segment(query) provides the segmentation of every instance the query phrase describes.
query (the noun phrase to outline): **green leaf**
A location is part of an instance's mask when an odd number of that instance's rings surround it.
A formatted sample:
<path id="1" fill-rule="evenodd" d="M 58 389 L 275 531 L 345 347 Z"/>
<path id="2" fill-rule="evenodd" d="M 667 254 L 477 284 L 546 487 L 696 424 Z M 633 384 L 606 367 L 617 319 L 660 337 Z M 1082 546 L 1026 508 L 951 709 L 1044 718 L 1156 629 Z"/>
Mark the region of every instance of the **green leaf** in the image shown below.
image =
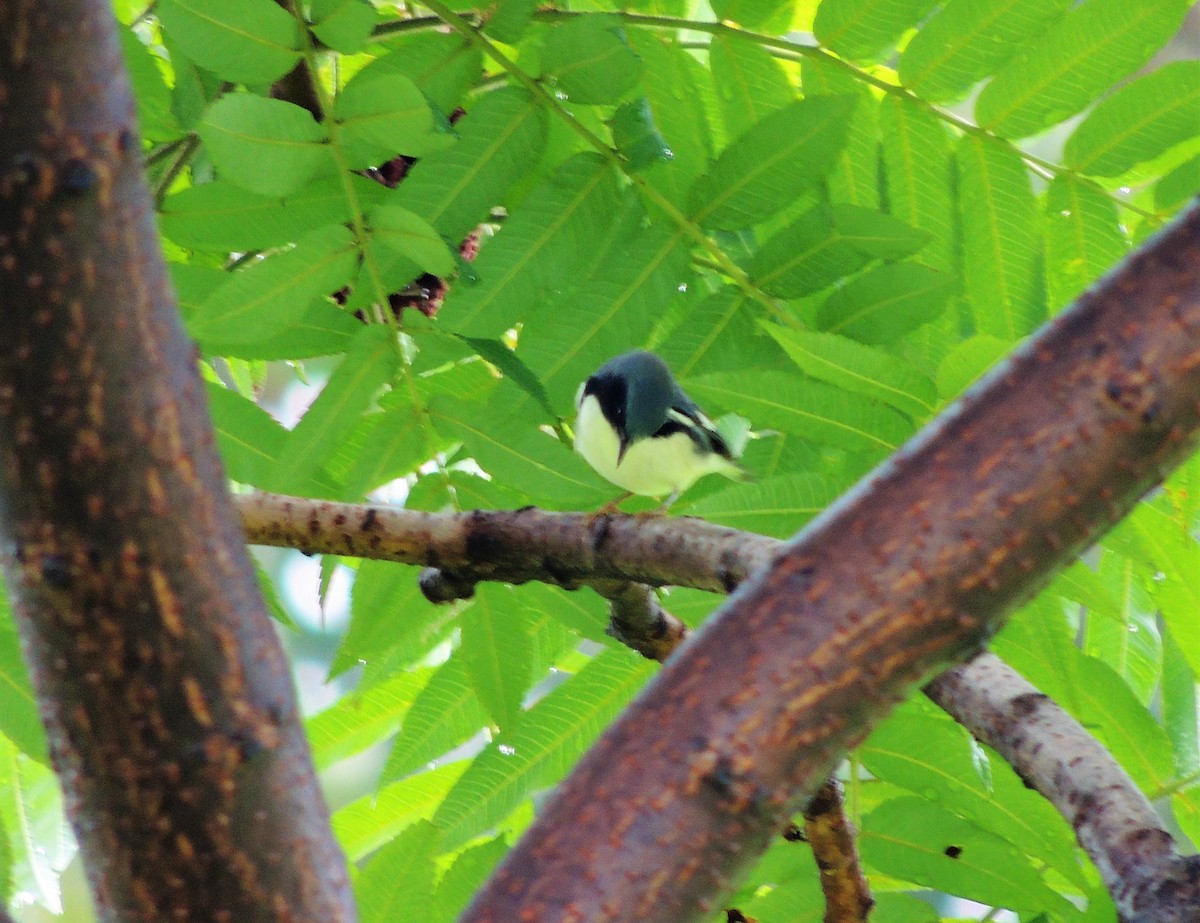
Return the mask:
<path id="1" fill-rule="evenodd" d="M 693 502 L 679 505 L 687 515 L 700 517 L 708 521 L 756 533 L 783 538 L 789 537 L 828 506 L 840 492 L 827 478 L 805 474 L 788 473 L 768 480 L 736 484 L 719 489 Z"/>
<path id="2" fill-rule="evenodd" d="M 817 10 L 813 30 L 820 43 L 836 52 L 839 56 L 855 60 L 872 60 L 888 49 L 904 31 L 917 24 L 927 11 L 934 6 L 935 0 L 823 0 Z"/>
<path id="3" fill-rule="evenodd" d="M 628 163 L 629 169 L 638 171 L 657 163 L 669 162 L 673 155 L 666 141 L 655 124 L 649 101 L 645 96 L 621 105 L 614 114 L 611 123 L 614 145 Z"/>
<path id="4" fill-rule="evenodd" d="M 509 844 L 501 837 L 470 848 L 461 853 L 439 882 L 432 907 L 423 923 L 453 923 L 508 850 Z"/>
<path id="5" fill-rule="evenodd" d="M 191 60 L 229 81 L 241 83 L 268 83 L 287 73 L 300 60 L 303 44 L 299 26 L 295 18 L 271 0 L 161 0 L 155 11 L 164 29 Z"/>
<path id="6" fill-rule="evenodd" d="M 621 22 L 617 17 L 605 14 L 583 14 L 554 26 L 546 37 L 542 53 L 542 71 L 556 80 L 558 87 L 573 103 L 590 104 L 615 103 L 638 82 L 641 72 L 641 61 L 627 41 Z"/>
<path id="7" fill-rule="evenodd" d="M 758 43 L 737 35 L 717 34 L 709 46 L 710 65 L 727 137 L 738 137 L 769 115 L 794 101 L 796 92 L 780 62 Z"/>
<path id="8" fill-rule="evenodd" d="M 399 206 L 381 204 L 372 209 L 367 222 L 375 240 L 410 260 L 425 272 L 442 277 L 453 275 L 457 263 L 454 255 L 442 237 L 423 218 Z"/>
<path id="9" fill-rule="evenodd" d="M 504 732 L 475 759 L 434 816 L 434 825 L 443 830 L 442 847 L 452 849 L 501 823 L 530 793 L 557 782 L 577 760 L 588 745 L 649 678 L 653 668 L 623 649 L 601 653 L 572 678 L 538 701 L 511 732 Z"/>
<path id="10" fill-rule="evenodd" d="M 671 227 L 652 226 L 641 231 L 620 219 L 627 217 L 636 223 L 642 208 L 631 196 L 621 216 L 609 216 L 615 232 L 596 242 L 597 259 L 591 261 L 592 276 L 578 280 L 584 283 L 577 291 L 568 290 L 542 302 L 527 317 L 522 333 L 522 355 L 543 382 L 556 405 L 567 409 L 579 385 L 605 360 L 628 349 L 630 344 L 646 342 L 659 315 L 669 312 L 688 296 L 683 293 L 690 279 L 688 251 L 679 232 Z"/>
<path id="11" fill-rule="evenodd" d="M 353 884 L 361 923 L 391 923 L 396 920 L 413 919 L 423 916 L 433 899 L 435 872 L 433 857 L 438 852 L 437 831 L 425 820 L 410 827 L 378 851 L 364 866 Z"/>
<path id="12" fill-rule="evenodd" d="M 361 168 L 390 160 L 399 155 L 419 157 L 452 146 L 455 141 L 447 126 L 436 116 L 424 95 L 412 80 L 403 74 L 365 70 L 355 76 L 339 93 L 333 109 L 333 117 L 340 127 L 335 139 L 345 147 L 345 154 L 351 168 Z"/>
<path id="13" fill-rule="evenodd" d="M 547 413 L 548 418 L 553 419 L 556 415 L 543 385 L 536 375 L 516 352 L 499 340 L 460 336 L 461 340 L 469 345 L 477 354 L 499 370 L 530 396 L 534 398 Z"/>
<path id="14" fill-rule="evenodd" d="M 462 633 L 461 644 L 457 655 L 463 658 L 469 679 L 480 702 L 487 710 L 494 724 L 502 729 L 513 728 L 521 711 L 522 701 L 533 680 L 532 665 L 533 656 L 532 643 L 525 612 L 516 599 L 512 586 L 488 583 L 478 586 L 473 602 L 461 619 Z"/>
<path id="15" fill-rule="evenodd" d="M 930 234 L 889 215 L 873 209 L 843 204 L 830 207 L 829 212 L 838 235 L 856 249 L 873 258 L 895 260 L 917 253 L 929 242 Z"/>
<path id="16" fill-rule="evenodd" d="M 286 440 L 286 430 L 268 413 L 253 402 L 217 383 L 206 382 L 207 397 L 218 447 L 228 475 L 231 479 L 240 483 L 261 487 L 267 483 L 269 473 L 276 463 Z"/>
<path id="17" fill-rule="evenodd" d="M 19 637 L 7 596 L 0 586 L 0 701 L 5 702 L 0 712 L 0 733 L 15 745 L 19 752 L 49 766 L 49 757 L 44 733 L 35 698 L 21 654 Z M 0 886 L 7 879 L 0 875 Z M 0 842 L 5 839 L 0 830 Z"/>
<path id="18" fill-rule="evenodd" d="M 1155 187 L 1155 207 L 1161 212 L 1172 212 L 1182 207 L 1200 192 L 1200 154 L 1177 167 L 1161 179 Z"/>
<path id="19" fill-rule="evenodd" d="M 1143 557 L 1161 576 L 1150 584 L 1150 592 L 1160 608 L 1164 621 L 1194 670 L 1200 674 L 1200 621 L 1195 616 L 1200 610 L 1200 587 L 1195 579 L 1200 570 L 1200 546 L 1190 534 L 1189 527 L 1168 513 L 1161 502 L 1142 503 L 1125 524 L 1135 537 Z"/>
<path id="20" fill-rule="evenodd" d="M 825 299 L 818 309 L 816 323 L 825 332 L 841 334 L 868 344 L 888 344 L 940 315 L 955 287 L 953 279 L 927 267 L 914 263 L 902 263 L 877 267 L 852 280 Z"/>
<path id="21" fill-rule="evenodd" d="M 802 371 L 811 376 L 843 389 L 879 399 L 915 420 L 923 420 L 930 416 L 937 402 L 937 392 L 933 383 L 910 365 L 882 351 L 873 349 L 841 336 L 811 332 L 762 322 L 762 327 L 770 334 Z"/>
<path id="22" fill-rule="evenodd" d="M 251 360 L 296 360 L 345 353 L 356 334 L 362 329 L 362 322 L 324 299 L 311 302 L 300 321 L 273 336 L 253 343 L 230 343 L 220 338 L 224 330 L 219 330 L 212 336 L 205 335 L 197 338 L 206 354 Z"/>
<path id="23" fill-rule="evenodd" d="M 159 216 L 163 234 L 186 249 L 211 250 L 223 253 L 268 249 L 297 241 L 314 228 L 350 221 L 351 211 L 341 179 L 329 178 L 309 183 L 285 199 L 249 193 L 231 182 L 221 181 L 186 188 L 168 197 L 164 202 Z M 362 208 L 384 199 L 387 191 L 383 185 L 354 174 L 348 179 Z"/>
<path id="24" fill-rule="evenodd" d="M 428 459 L 428 443 L 422 434 L 423 417 L 411 403 L 405 402 L 366 419 L 368 429 L 364 441 L 364 448 L 346 474 L 343 495 L 353 501 L 360 500 L 373 490 L 397 478 L 409 474 Z"/>
<path id="25" fill-rule="evenodd" d="M 879 169 L 879 153 L 878 102 L 869 86 L 854 74 L 829 57 L 806 57 L 800 61 L 801 79 L 806 97 L 827 96 L 845 96 L 857 99 L 858 103 L 851 118 L 844 146 L 827 178 L 826 186 L 830 200 L 873 209 L 881 205 L 881 187 Z"/>
<path id="26" fill-rule="evenodd" d="M 134 94 L 139 127 L 144 138 L 154 141 L 173 139 L 179 135 L 181 127 L 171 108 L 171 96 L 159 66 L 160 61 L 130 28 L 121 26 L 117 31 Z"/>
<path id="27" fill-rule="evenodd" d="M 348 283 L 359 257 L 351 233 L 343 225 L 321 227 L 307 235 L 293 248 L 252 262 L 245 268 L 231 275 L 228 280 L 204 300 L 188 318 L 189 331 L 199 340 L 226 343 L 252 343 L 265 341 L 299 322 L 307 313 L 309 306 L 314 300 L 328 296 Z"/>
<path id="28" fill-rule="evenodd" d="M 457 33 L 428 32 L 410 32 L 396 37 L 401 41 L 389 41 L 390 52 L 378 58 L 366 67 L 364 71 L 400 73 L 410 78 L 443 114 L 448 114 L 456 107 L 471 84 L 481 76 L 482 58 L 480 50 Z"/>
<path id="29" fill-rule="evenodd" d="M 373 27 L 379 17 L 374 7 L 364 0 L 313 0 L 311 7 L 311 30 L 323 44 L 345 54 L 354 54 L 361 50 L 370 36 Z"/>
<path id="30" fill-rule="evenodd" d="M 1024 46 L 981 92 L 974 109 L 978 125 L 1009 139 L 1031 136 L 1076 114 L 1095 99 L 1100 92 L 1140 68 L 1178 31 L 1192 0 L 1146 0 L 1132 5 L 1125 0 L 1089 0 L 1068 12 L 1056 24 Z"/>
<path id="31" fill-rule="evenodd" d="M 357 570 L 351 594 L 351 620 L 349 629 L 331 663 L 330 676 L 335 677 L 363 661 L 377 678 L 385 672 L 377 667 L 380 662 L 387 662 L 396 669 L 403 669 L 420 660 L 447 632 L 458 616 L 455 606 L 435 606 L 427 601 L 419 589 L 418 578 L 420 569 L 391 562 L 364 560 Z"/>
<path id="32" fill-rule="evenodd" d="M 597 505 L 610 497 L 613 490 L 593 472 L 581 458 L 555 438 L 530 425 L 524 415 L 513 416 L 506 408 L 440 398 L 430 403 L 430 414 L 440 431 L 463 442 L 465 454 L 475 458 L 484 471 L 500 482 L 522 491 L 536 503 L 558 509 L 579 509 Z"/>
<path id="33" fill-rule="evenodd" d="M 1019 154 L 1012 148 L 968 134 L 961 139 L 957 154 L 960 176 L 960 192 L 965 288 L 979 333 L 996 336 L 1011 343 L 1031 332 L 1045 317 L 1038 272 L 1039 224 L 1029 178 Z"/>
<path id="34" fill-rule="evenodd" d="M 880 124 L 883 170 L 890 212 L 906 224 L 929 234 L 931 242 L 922 250 L 920 262 L 943 271 L 956 271 L 958 259 L 955 249 L 957 233 L 955 170 L 949 134 L 945 123 L 923 108 L 892 96 L 886 96 L 880 103 Z"/>
<path id="35" fill-rule="evenodd" d="M 516 44 L 524 34 L 537 8 L 537 0 L 497 0 L 494 10 L 485 22 L 484 29 L 490 35 L 507 44 Z"/>
<path id="36" fill-rule="evenodd" d="M 1000 837 L 1029 856 L 1037 857 L 1077 884 L 1086 883 L 1076 856 L 1073 834 L 1066 822 L 1039 794 L 1025 787 L 1013 771 L 998 759 L 988 761 L 965 730 L 941 714 L 915 702 L 903 706 L 876 729 L 857 753 L 863 764 L 875 777 L 902 787 Z"/>
<path id="37" fill-rule="evenodd" d="M 972 0 L 951 0 L 926 22 L 905 48 L 899 64 L 898 74 L 902 84 L 923 98 L 936 103 L 960 98 L 977 82 L 994 73 L 1027 41 L 1043 33 L 1072 5 L 1072 0 L 992 0 L 982 3 Z"/>
<path id="38" fill-rule="evenodd" d="M 12 873 L 13 857 L 7 836 L 2 825 L 0 825 L 0 902 L 7 906 L 11 901 L 13 888 L 13 877 Z M 4 784 L 3 779 L 0 775 L 0 785 Z"/>
<path id="39" fill-rule="evenodd" d="M 782 34 L 788 31 L 792 20 L 793 4 L 788 0 L 718 0 L 713 5 L 713 11 L 723 21 L 735 22 L 747 29 L 765 32 L 772 35 Z"/>
<path id="40" fill-rule="evenodd" d="M 833 226 L 830 210 L 825 206 L 818 206 L 804 214 L 765 242 L 752 259 L 748 271 L 751 279 L 766 292 L 783 298 L 795 298 L 818 291 L 859 270 L 871 260 L 870 256 L 843 239 Z"/>
<path id="41" fill-rule="evenodd" d="M 1092 657 L 1078 654 L 1078 697 L 1080 709 L 1076 717 L 1103 743 L 1144 792 L 1157 793 L 1167 787 L 1173 777 L 1174 767 L 1170 742 L 1165 732 L 1129 687 L 1110 666 Z"/>
<path id="42" fill-rule="evenodd" d="M 1090 605 L 1082 649 L 1086 654 L 1111 666 L 1131 688 L 1143 704 L 1147 704 L 1158 687 L 1162 672 L 1163 652 L 1155 605 L 1139 578 L 1138 570 L 1133 561 L 1123 555 L 1106 550 L 1099 562 L 1100 571 L 1096 579 L 1117 603 L 1111 612 L 1099 612 Z"/>
<path id="43" fill-rule="evenodd" d="M 1047 292 L 1050 305 L 1055 308 L 1067 305 L 1124 256 L 1129 246 L 1121 229 L 1115 201 L 1092 183 L 1064 173 L 1053 179 L 1046 193 L 1046 246 Z"/>
<path id="44" fill-rule="evenodd" d="M 270 99 L 246 93 L 232 93 L 221 97 L 207 111 L 197 130 L 220 176 L 250 192 L 268 196 L 287 196 L 299 190 L 312 178 L 332 165 L 323 127 L 317 124 L 307 110 L 282 100 Z"/>
<path id="45" fill-rule="evenodd" d="M 1048 907 L 1059 913 L 1070 913 L 1073 905 L 1045 885 L 1033 867 L 1015 846 L 915 796 L 890 799 L 863 819 L 860 846 L 864 860 L 882 872 L 913 883 L 991 905 L 1022 911 L 1042 911 Z"/>
<path id="46" fill-rule="evenodd" d="M 1156 158 L 1174 145 L 1197 135 L 1197 113 L 1200 109 L 1200 61 L 1176 61 L 1128 83 L 1096 106 L 1066 141 L 1063 157 L 1066 164 L 1085 174 L 1099 176 L 1118 176 L 1140 163 Z"/>
<path id="47" fill-rule="evenodd" d="M 744 291 L 732 286 L 724 286 L 700 302 L 656 350 L 674 371 L 677 377 L 683 378 L 715 371 L 733 371 L 748 368 L 787 368 L 787 360 L 771 338 L 766 336 L 758 325 L 753 304 Z"/>
<path id="48" fill-rule="evenodd" d="M 379 743 L 395 734 L 409 708 L 432 674 L 433 670 L 426 669 L 408 673 L 404 673 L 364 690 L 352 692 L 305 722 L 305 731 L 311 746 L 315 767 L 321 770 Z"/>
<path id="49" fill-rule="evenodd" d="M 488 714 L 480 702 L 468 677 L 464 659 L 456 654 L 436 670 L 409 709 L 401 732 L 397 738 L 381 776 L 381 783 L 386 783 L 399 779 L 449 752 L 478 733 L 487 724 Z"/>
<path id="50" fill-rule="evenodd" d="M 269 475 L 274 490 L 287 493 L 295 491 L 298 485 L 320 468 L 370 404 L 381 387 L 392 380 L 399 362 L 392 330 L 384 326 L 371 326 L 360 332 L 320 393 L 288 436 L 280 460 Z"/>
<path id="51" fill-rule="evenodd" d="M 919 250 L 927 239 L 926 235 L 885 214 L 849 205 L 819 206 L 807 212 L 763 244 L 750 263 L 749 274 L 756 283 L 772 294 L 792 298 L 815 292 L 860 269 L 873 258 L 895 259 Z"/>
<path id="52" fill-rule="evenodd" d="M 645 174 L 646 181 L 679 208 L 686 203 L 689 190 L 697 177 L 708 169 L 713 150 L 710 125 L 701 95 L 701 87 L 711 79 L 701 65 L 677 41 L 665 39 L 662 34 L 648 30 L 633 30 L 628 37 L 632 47 L 643 61 L 641 88 L 649 103 L 654 123 L 673 155 L 671 161 L 649 168 Z"/>
<path id="53" fill-rule="evenodd" d="M 751 226 L 773 214 L 820 181 L 834 165 L 845 142 L 849 123 L 857 102 L 854 97 L 817 97 L 797 101 L 769 115 L 727 147 L 709 173 L 697 180 L 691 192 L 690 207 L 693 219 L 707 227 L 719 229 L 738 229 Z"/>
<path id="54" fill-rule="evenodd" d="M 472 337 L 497 338 L 529 314 L 531 306 L 547 299 L 556 290 L 573 290 L 590 272 L 592 263 L 608 248 L 607 240 L 613 233 L 613 217 L 620 207 L 616 177 L 610 166 L 594 155 L 581 155 L 568 160 L 552 177 L 533 190 L 507 220 L 504 226 L 482 249 L 472 268 L 480 281 L 472 286 L 456 286 L 447 297 L 442 314 L 455 320 L 456 332 Z"/>
<path id="55" fill-rule="evenodd" d="M 1169 630 L 1163 637 L 1162 710 L 1163 726 L 1171 740 L 1177 775 L 1184 776 L 1200 771 L 1200 725 L 1198 721 L 1197 676 Z"/>
<path id="56" fill-rule="evenodd" d="M 63 813 L 61 791 L 54 772 L 47 766 L 22 753 L 4 736 L 0 735 L 0 833 L 6 834 L 11 853 L 12 889 L 14 893 L 27 893 L 52 910 L 61 910 L 60 875 L 75 854 L 74 839 Z"/>
<path id="57" fill-rule="evenodd" d="M 1068 623 L 1058 599 L 1043 593 L 1013 615 L 992 643 L 992 650 L 1036 687 L 1074 715 L 1079 715 L 1078 665 L 1080 656 L 1074 645 L 1074 630 Z"/>
<path id="58" fill-rule="evenodd" d="M 332 825 L 335 836 L 350 861 L 356 862 L 391 840 L 399 833 L 420 821 L 429 819 L 469 764 L 464 760 L 424 772 L 370 792 L 338 810 L 332 815 Z"/>
<path id="59" fill-rule="evenodd" d="M 450 241 L 459 241 L 486 216 L 488 209 L 504 202 L 507 191 L 541 155 L 546 135 L 546 112 L 527 93 L 514 89 L 500 89 L 484 95 L 455 127 L 459 141 L 455 146 L 421 159 L 396 191 L 394 202 L 421 216 Z"/>
<path id="60" fill-rule="evenodd" d="M 1009 344 L 997 337 L 983 335 L 967 338 L 950 351 L 939 366 L 936 378 L 939 395 L 944 399 L 954 398 L 1009 352 Z"/>
<path id="61" fill-rule="evenodd" d="M 815 442 L 868 453 L 877 458 L 888 454 L 900 445 L 913 431 L 912 424 L 893 410 L 861 396 L 844 392 L 819 382 L 807 381 L 795 375 L 769 371 L 749 371 L 740 373 L 719 373 L 691 379 L 684 383 L 687 392 L 708 408 L 734 411 L 750 419 L 756 429 L 774 429 L 798 435 Z"/>

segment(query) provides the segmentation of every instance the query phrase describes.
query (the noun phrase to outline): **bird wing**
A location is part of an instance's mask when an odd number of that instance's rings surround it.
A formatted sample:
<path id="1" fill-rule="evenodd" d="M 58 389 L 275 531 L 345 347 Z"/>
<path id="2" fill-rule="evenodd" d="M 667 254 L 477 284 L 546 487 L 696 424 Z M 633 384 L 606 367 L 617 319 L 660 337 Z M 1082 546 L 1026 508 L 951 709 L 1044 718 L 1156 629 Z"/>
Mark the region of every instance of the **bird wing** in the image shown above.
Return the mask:
<path id="1" fill-rule="evenodd" d="M 686 393 L 676 386 L 674 399 L 667 412 L 667 419 L 654 435 L 658 437 L 664 437 L 676 432 L 685 432 L 697 445 L 703 451 L 712 451 L 729 460 L 733 460 L 733 455 L 727 443 L 717 430 L 712 422 Z"/>

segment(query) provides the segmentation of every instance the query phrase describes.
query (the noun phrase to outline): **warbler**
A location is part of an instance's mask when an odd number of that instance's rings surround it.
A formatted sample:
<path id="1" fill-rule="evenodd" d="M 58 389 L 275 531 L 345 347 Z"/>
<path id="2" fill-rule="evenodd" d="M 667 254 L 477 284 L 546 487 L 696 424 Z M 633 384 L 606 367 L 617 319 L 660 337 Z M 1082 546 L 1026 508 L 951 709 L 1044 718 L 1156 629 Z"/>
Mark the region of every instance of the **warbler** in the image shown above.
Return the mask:
<path id="1" fill-rule="evenodd" d="M 573 447 L 601 476 L 632 494 L 667 498 L 664 509 L 701 477 L 715 472 L 737 480 L 746 476 L 728 444 L 709 419 L 675 381 L 666 363 L 654 353 L 639 350 L 625 353 L 607 361 L 581 385 L 576 396 L 577 415 Z"/>

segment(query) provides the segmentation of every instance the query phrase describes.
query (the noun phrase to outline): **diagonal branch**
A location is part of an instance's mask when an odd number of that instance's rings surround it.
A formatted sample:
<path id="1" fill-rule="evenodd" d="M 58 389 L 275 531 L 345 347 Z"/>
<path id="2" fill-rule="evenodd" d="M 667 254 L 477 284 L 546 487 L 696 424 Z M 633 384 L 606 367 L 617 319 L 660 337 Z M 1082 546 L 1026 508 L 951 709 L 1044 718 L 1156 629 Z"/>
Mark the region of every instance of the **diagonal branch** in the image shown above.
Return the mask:
<path id="1" fill-rule="evenodd" d="M 464 923 L 561 918 L 565 912 L 596 923 L 636 917 L 646 923 L 695 920 L 709 911 L 733 878 L 823 783 L 838 760 L 922 677 L 975 653 L 1009 613 L 1132 508 L 1140 497 L 1194 449 L 1200 423 L 1200 206 L 1194 207 L 1081 298 L 867 479 L 776 553 L 669 663 L 583 759 L 463 917 Z M 1157 892 L 1159 903 L 1120 906 L 1127 923 L 1174 923 L 1194 918 L 1200 903 L 1200 873 L 1173 856 L 1178 888 Z M 601 517 L 574 548 L 578 562 L 607 540 L 617 521 Z M 1097 867 L 1138 872 L 1140 865 L 1101 859 Z M 669 554 L 688 541 L 673 542 L 663 524 Z M 472 557 L 464 546 L 450 568 Z M 1130 892 L 1109 881 L 1116 900 Z M 721 573 L 733 574 L 726 556 Z"/>
<path id="2" fill-rule="evenodd" d="M 531 509 L 442 514 L 257 493 L 235 496 L 249 542 L 321 553 L 387 560 L 430 567 L 421 575 L 422 587 L 435 603 L 468 597 L 482 579 L 514 583 L 539 580 L 572 589 L 588 585 L 613 603 L 614 636 L 643 655 L 662 662 L 687 633 L 685 627 L 650 600 L 643 581 L 722 592 L 732 590 L 784 548 L 782 541 L 693 519 L 602 517 Z M 1007 726 L 1013 712 L 1004 689 L 1033 690 L 1017 673 L 992 654 L 983 654 L 928 685 L 926 691 L 943 709 L 1007 759 L 1024 780 L 1050 800 L 1073 827 L 1111 891 L 1152 889 L 1179 856 L 1148 801 L 1102 746 L 1057 705 L 1041 696 L 1037 701 L 1043 720 L 1005 731 L 1009 736 L 1021 732 L 1021 747 L 1010 746 L 994 728 Z M 852 899 L 858 892 L 834 815 L 819 811 L 833 831 L 827 843 L 812 842 L 819 867 L 837 867 L 839 876 L 823 883 Z M 1048 760 L 1053 752 L 1066 759 L 1088 752 L 1098 768 L 1084 775 L 1063 774 L 1062 759 Z M 1130 866 L 1131 831 L 1156 848 L 1154 862 Z M 1077 813 L 1078 804 L 1109 805 L 1112 814 Z"/>

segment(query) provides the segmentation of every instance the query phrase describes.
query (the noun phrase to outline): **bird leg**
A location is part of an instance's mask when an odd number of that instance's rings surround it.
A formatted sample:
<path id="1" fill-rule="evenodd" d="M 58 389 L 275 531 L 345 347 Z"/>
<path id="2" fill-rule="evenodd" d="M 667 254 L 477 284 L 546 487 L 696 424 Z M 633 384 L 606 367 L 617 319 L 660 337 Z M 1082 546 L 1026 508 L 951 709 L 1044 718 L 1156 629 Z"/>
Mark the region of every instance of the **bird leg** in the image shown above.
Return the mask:
<path id="1" fill-rule="evenodd" d="M 595 511 L 590 517 L 594 519 L 602 516 L 613 515 L 619 512 L 618 508 L 620 504 L 634 495 L 632 491 L 627 491 L 605 504 Z"/>

